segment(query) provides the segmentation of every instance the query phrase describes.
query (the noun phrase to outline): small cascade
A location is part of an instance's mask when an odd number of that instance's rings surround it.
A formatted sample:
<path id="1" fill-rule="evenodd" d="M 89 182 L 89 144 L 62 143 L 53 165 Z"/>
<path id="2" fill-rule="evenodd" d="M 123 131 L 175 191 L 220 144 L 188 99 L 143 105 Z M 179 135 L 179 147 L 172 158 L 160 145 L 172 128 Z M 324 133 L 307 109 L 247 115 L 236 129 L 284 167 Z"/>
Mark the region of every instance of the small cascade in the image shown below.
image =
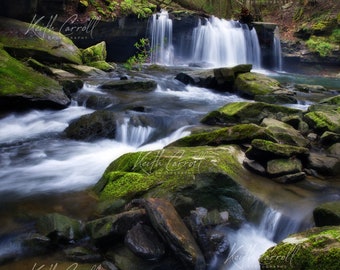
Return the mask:
<path id="1" fill-rule="evenodd" d="M 148 126 L 142 126 L 140 125 L 136 126 L 130 123 L 130 119 L 128 118 L 124 118 L 123 123 L 117 123 L 116 140 L 123 143 L 131 146 L 138 147 L 142 145 L 147 142 L 150 138 L 150 137 L 155 129 L 155 128 Z"/>
<path id="2" fill-rule="evenodd" d="M 280 38 L 279 32 L 279 28 L 276 26 L 274 33 L 273 48 L 273 49 L 274 69 L 278 71 L 282 71 L 282 54 Z"/>
<path id="3" fill-rule="evenodd" d="M 168 11 L 162 10 L 161 12 L 153 15 L 150 29 L 151 33 L 151 54 L 150 58 L 152 64 L 153 63 L 164 65 L 172 65 L 174 56 L 174 50 L 172 42 L 172 21 L 169 17 Z"/>

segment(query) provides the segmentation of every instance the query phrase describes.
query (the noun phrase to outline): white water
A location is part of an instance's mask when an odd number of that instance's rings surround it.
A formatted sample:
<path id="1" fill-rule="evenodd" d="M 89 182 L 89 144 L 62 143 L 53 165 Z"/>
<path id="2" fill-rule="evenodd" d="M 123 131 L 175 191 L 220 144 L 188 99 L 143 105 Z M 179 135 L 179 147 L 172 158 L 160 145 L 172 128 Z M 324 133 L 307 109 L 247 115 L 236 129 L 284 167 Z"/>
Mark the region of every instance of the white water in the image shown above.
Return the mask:
<path id="1" fill-rule="evenodd" d="M 280 38 L 279 32 L 279 28 L 277 27 L 276 26 L 274 33 L 273 50 L 274 65 L 274 69 L 278 71 L 282 71 L 282 54 Z"/>
<path id="2" fill-rule="evenodd" d="M 154 63 L 164 65 L 172 65 L 174 56 L 174 50 L 172 42 L 172 34 L 173 30 L 172 25 L 172 21 L 169 17 L 168 12 L 164 11 L 159 12 L 161 13 L 154 14 L 152 17 L 151 32 L 151 62 Z"/>
<path id="3" fill-rule="evenodd" d="M 151 62 L 163 65 L 184 64 L 188 64 L 192 63 L 215 67 L 230 66 L 234 66 L 240 64 L 253 64 L 254 68 L 261 68 L 261 53 L 257 34 L 255 29 L 249 30 L 248 26 L 235 21 L 230 21 L 218 18 L 213 16 L 208 20 L 203 21 L 199 20 L 198 25 L 192 30 L 191 39 L 183 36 L 177 37 L 181 42 L 176 47 L 173 43 L 173 32 L 177 32 L 173 27 L 172 21 L 166 11 L 161 12 L 153 15 L 150 29 L 151 41 Z M 188 54 L 188 47 L 190 49 Z"/>

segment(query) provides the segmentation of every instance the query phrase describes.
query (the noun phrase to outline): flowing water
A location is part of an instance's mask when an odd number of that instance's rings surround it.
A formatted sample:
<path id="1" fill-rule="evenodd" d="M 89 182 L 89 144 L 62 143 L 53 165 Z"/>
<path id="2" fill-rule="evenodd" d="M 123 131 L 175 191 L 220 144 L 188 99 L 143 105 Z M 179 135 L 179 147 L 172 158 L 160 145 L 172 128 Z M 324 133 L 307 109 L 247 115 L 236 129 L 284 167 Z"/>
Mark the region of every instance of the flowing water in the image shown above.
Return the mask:
<path id="1" fill-rule="evenodd" d="M 228 103 L 243 100 L 235 95 L 217 92 L 208 89 L 185 85 L 173 79 L 170 68 L 168 74 L 149 75 L 158 82 L 157 89 L 150 93 L 128 92 L 103 92 L 97 87 L 100 83 L 93 79 L 86 83 L 70 107 L 61 111 L 39 110 L 3 115 L 0 119 L 0 211 L 1 218 L 0 237 L 0 262 L 20 256 L 22 252 L 21 240 L 33 227 L 32 221 L 39 215 L 55 211 L 81 219 L 91 215 L 95 202 L 85 191 L 97 182 L 110 162 L 127 152 L 161 149 L 168 144 L 190 133 L 190 127 L 198 125 L 201 118 L 208 112 Z M 291 186 L 281 189 L 278 184 L 255 179 L 245 179 L 245 184 L 252 192 L 266 194 L 269 207 L 259 211 L 260 218 L 250 220 L 239 229 L 220 228 L 229 242 L 231 249 L 230 254 L 221 258 L 214 258 L 210 264 L 210 269 L 247 269 L 252 270 L 259 269 L 258 258 L 266 249 L 289 234 L 312 226 L 311 211 L 318 203 L 329 200 L 339 200 L 338 190 L 317 181 L 312 182 L 310 190 L 298 186 Z M 191 49 L 188 62 L 206 62 L 213 66 L 225 66 L 246 63 L 253 63 L 255 67 L 261 67 L 260 56 L 256 32 L 235 22 L 227 21 L 212 17 L 204 22 L 199 22 L 193 30 L 191 43 L 184 46 Z M 65 138 L 63 131 L 74 119 L 94 111 L 84 106 L 91 95 L 109 97 L 112 103 L 106 107 L 121 116 L 117 121 L 116 139 L 102 139 L 92 142 L 75 141 Z M 152 31 L 154 50 L 151 61 L 164 65 L 170 65 L 179 61 L 177 56 L 185 54 L 172 44 L 172 25 L 167 13 L 163 12 L 153 16 Z M 296 80 L 296 76 L 292 74 L 276 75 L 286 81 Z M 143 108 L 141 113 L 130 108 Z M 305 110 L 309 103 L 299 107 Z M 329 82 L 320 81 L 322 85 Z M 232 39 L 234 47 L 229 43 Z M 8 269 L 6 265 L 0 269 Z M 20 267 L 16 269 L 32 269 Z M 146 119 L 145 123 L 139 119 Z"/>

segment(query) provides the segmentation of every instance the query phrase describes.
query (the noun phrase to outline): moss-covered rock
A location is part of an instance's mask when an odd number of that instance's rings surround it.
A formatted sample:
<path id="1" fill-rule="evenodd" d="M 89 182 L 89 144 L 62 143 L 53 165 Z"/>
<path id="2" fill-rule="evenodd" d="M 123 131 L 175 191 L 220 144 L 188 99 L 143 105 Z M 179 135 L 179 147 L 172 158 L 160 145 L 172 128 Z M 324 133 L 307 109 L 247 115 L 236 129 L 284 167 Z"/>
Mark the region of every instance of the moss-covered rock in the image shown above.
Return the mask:
<path id="1" fill-rule="evenodd" d="M 0 107 L 3 111 L 4 109 L 17 110 L 31 108 L 65 108 L 70 102 L 69 98 L 66 96 L 58 82 L 39 73 L 26 66 L 14 58 L 12 58 L 0 45 Z"/>
<path id="2" fill-rule="evenodd" d="M 92 76 L 105 76 L 106 74 L 105 72 L 98 68 L 86 65 L 65 64 L 64 64 L 63 67 L 63 69 L 69 72 L 78 76 L 85 76 L 83 77 Z"/>
<path id="3" fill-rule="evenodd" d="M 104 41 L 103 41 L 99 43 L 83 50 L 82 53 L 82 58 L 84 63 L 88 64 L 94 62 L 101 61 L 105 61 L 107 56 L 106 46 L 106 42 Z"/>
<path id="4" fill-rule="evenodd" d="M 272 177 L 277 177 L 288 174 L 292 174 L 297 173 L 302 171 L 302 164 L 300 160 L 295 158 L 291 158 L 293 159 L 276 159 L 268 161 L 267 166 L 267 170 L 268 174 Z"/>
<path id="5" fill-rule="evenodd" d="M 94 61 L 96 62 L 91 62 L 86 64 L 90 66 L 106 72 L 109 72 L 115 70 L 116 67 L 110 64 L 105 61 Z"/>
<path id="6" fill-rule="evenodd" d="M 247 150 L 246 155 L 249 159 L 258 160 L 263 160 L 263 161 L 282 157 L 287 158 L 294 156 L 298 156 L 304 158 L 309 155 L 309 150 L 308 148 L 289 145 L 285 144 L 275 143 L 270 141 L 258 139 L 254 139 L 251 143 L 251 147 Z"/>
<path id="7" fill-rule="evenodd" d="M 147 92 L 155 90 L 157 86 L 156 82 L 152 80 L 121 80 L 117 81 L 111 81 L 104 84 L 100 86 L 100 88 L 108 91 L 112 90 L 123 91 L 132 91 Z"/>
<path id="8" fill-rule="evenodd" d="M 329 226 L 340 225 L 340 201 L 336 201 L 334 202 L 330 202 L 324 203 L 315 208 L 313 212 L 314 221 L 316 226 Z"/>
<path id="9" fill-rule="evenodd" d="M 43 63 L 49 62 L 50 63 L 64 63 L 62 62 L 80 64 L 82 63 L 80 50 L 76 47 L 70 39 L 58 32 L 55 32 L 47 28 L 39 26 L 38 21 L 27 23 L 8 18 L 0 17 L 0 41 L 6 50 L 17 57 L 23 58 L 27 58 L 31 57 Z"/>
<path id="10" fill-rule="evenodd" d="M 249 72 L 250 73 L 246 73 L 240 74 L 238 75 L 235 81 L 234 88 L 239 94 L 248 98 L 253 98 L 258 95 L 263 95 L 270 94 L 277 90 L 281 88 L 280 84 L 277 80 L 273 79 L 261 74 Z"/>
<path id="11" fill-rule="evenodd" d="M 304 119 L 311 127 L 317 131 L 317 132 L 322 133 L 326 131 L 332 131 L 330 132 L 340 133 L 340 112 L 338 111 L 332 110 L 334 111 L 313 111 L 308 113 L 304 115 Z"/>
<path id="12" fill-rule="evenodd" d="M 243 123 L 249 123 L 260 124 L 263 118 L 269 117 L 280 120 L 284 117 L 294 114 L 301 115 L 302 111 L 295 109 L 282 106 L 276 105 L 260 102 L 233 102 L 235 103 L 230 103 L 222 107 L 215 111 L 209 113 L 200 121 L 203 123 L 213 125 L 220 125 L 224 126 L 229 125 L 233 125 Z"/>
<path id="13" fill-rule="evenodd" d="M 299 270 L 309 270 L 324 269 L 335 270 L 340 269 L 340 227 L 323 227 L 321 228 L 313 228 L 305 232 L 291 235 L 275 246 L 267 250 L 259 259 L 261 267 L 261 269 L 271 270 L 276 269 Z"/>
<path id="14" fill-rule="evenodd" d="M 204 146 L 188 148 L 172 147 L 162 150 L 132 153 L 125 154 L 110 164 L 94 189 L 101 199 L 116 199 L 123 198 L 127 200 L 137 197 L 159 197 L 169 199 L 176 207 L 179 202 L 179 198 L 191 198 L 194 203 L 191 207 L 198 206 L 202 206 L 211 209 L 228 210 L 228 206 L 223 202 L 222 197 L 227 197 L 235 199 L 245 210 L 246 214 L 250 214 L 249 210 L 261 201 L 250 193 L 237 182 L 250 172 L 243 168 L 242 163 L 244 156 L 243 152 L 237 147 L 233 146 L 205 147 Z"/>

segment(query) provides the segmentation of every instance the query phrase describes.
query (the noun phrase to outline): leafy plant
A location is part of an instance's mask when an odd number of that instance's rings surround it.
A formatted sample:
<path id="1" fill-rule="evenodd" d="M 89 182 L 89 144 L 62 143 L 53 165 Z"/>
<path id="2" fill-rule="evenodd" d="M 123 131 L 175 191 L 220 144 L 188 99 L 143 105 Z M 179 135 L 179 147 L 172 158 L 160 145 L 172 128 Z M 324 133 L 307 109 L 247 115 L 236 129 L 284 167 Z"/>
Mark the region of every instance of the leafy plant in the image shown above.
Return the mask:
<path id="1" fill-rule="evenodd" d="M 317 52 L 320 56 L 325 57 L 330 55 L 332 51 L 333 47 L 330 43 L 319 37 L 319 38 L 312 36 L 306 43 L 306 44 L 311 51 Z"/>
<path id="2" fill-rule="evenodd" d="M 137 53 L 128 59 L 126 63 L 125 62 L 124 67 L 130 70 L 134 68 L 138 69 L 139 71 L 142 69 L 142 65 L 147 62 L 148 59 L 150 54 L 150 44 L 149 39 L 145 38 L 143 38 L 138 41 L 138 42 L 134 44 L 134 46 L 137 50 Z"/>

